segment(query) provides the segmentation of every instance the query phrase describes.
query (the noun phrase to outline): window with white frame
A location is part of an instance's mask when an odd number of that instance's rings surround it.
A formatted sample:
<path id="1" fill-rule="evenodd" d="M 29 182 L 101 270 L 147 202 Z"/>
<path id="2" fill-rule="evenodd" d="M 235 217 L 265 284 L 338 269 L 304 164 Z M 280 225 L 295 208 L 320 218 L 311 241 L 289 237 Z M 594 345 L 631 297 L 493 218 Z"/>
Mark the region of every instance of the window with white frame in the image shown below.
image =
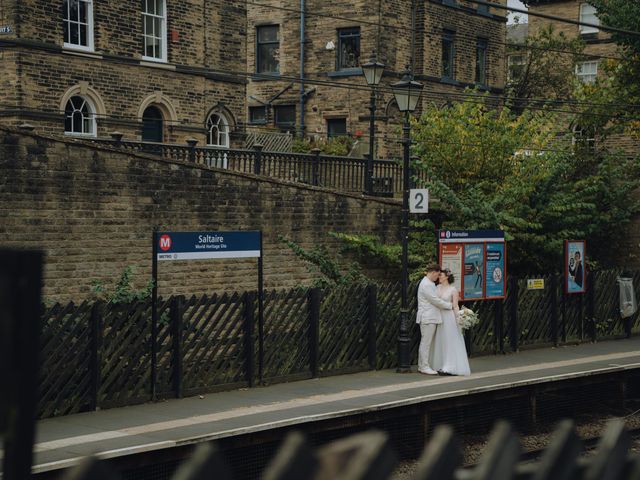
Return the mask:
<path id="1" fill-rule="evenodd" d="M 582 62 L 576 65 L 576 75 L 581 83 L 593 83 L 596 81 L 598 70 L 598 61 L 585 61 L 587 62 Z"/>
<path id="2" fill-rule="evenodd" d="M 587 3 L 582 3 L 580 6 L 580 14 L 579 21 L 582 23 L 587 23 L 596 25 L 600 24 L 599 20 L 597 16 L 597 11 L 595 7 Z M 599 30 L 598 28 L 584 25 L 580 25 L 579 30 L 581 34 L 597 33 Z"/>
<path id="3" fill-rule="evenodd" d="M 596 141 L 595 137 L 595 133 L 593 129 L 587 127 L 583 127 L 579 125 L 574 125 L 573 130 L 572 143 L 576 151 L 584 151 L 592 153 L 595 151 L 595 145 Z"/>
<path id="4" fill-rule="evenodd" d="M 65 133 L 72 135 L 79 135 L 96 136 L 96 131 L 95 108 L 89 100 L 81 96 L 77 95 L 71 97 L 67 102 L 65 108 Z"/>
<path id="5" fill-rule="evenodd" d="M 148 60 L 163 61 L 167 61 L 167 39 L 166 16 L 166 5 L 165 0 L 143 0 L 142 23 L 143 21 L 143 58 Z"/>
<path id="6" fill-rule="evenodd" d="M 207 140 L 207 145 L 228 148 L 230 144 L 229 139 L 229 123 L 223 114 L 219 113 L 212 113 L 207 120 L 207 129 L 208 133 Z"/>
<path id="7" fill-rule="evenodd" d="M 86 50 L 93 50 L 93 4 L 92 0 L 65 0 L 63 3 L 63 21 L 64 43 L 64 47 Z"/>

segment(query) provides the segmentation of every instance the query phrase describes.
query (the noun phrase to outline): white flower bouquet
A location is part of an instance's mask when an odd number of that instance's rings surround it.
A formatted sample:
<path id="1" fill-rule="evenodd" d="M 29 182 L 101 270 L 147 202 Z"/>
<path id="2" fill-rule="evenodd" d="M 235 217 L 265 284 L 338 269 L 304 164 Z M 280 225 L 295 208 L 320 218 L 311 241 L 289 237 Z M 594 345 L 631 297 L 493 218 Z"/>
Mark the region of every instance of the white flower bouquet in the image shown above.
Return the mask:
<path id="1" fill-rule="evenodd" d="M 458 318 L 458 324 L 461 330 L 466 330 L 478 324 L 479 320 L 478 314 L 466 307 L 461 307 Z"/>

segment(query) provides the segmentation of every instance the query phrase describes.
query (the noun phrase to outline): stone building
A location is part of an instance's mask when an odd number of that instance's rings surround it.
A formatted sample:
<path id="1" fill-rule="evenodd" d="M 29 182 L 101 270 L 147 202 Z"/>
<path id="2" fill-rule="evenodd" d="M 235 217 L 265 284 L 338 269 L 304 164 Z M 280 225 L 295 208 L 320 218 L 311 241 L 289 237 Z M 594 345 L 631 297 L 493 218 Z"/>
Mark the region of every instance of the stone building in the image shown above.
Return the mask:
<path id="1" fill-rule="evenodd" d="M 114 131 L 122 132 L 125 139 L 181 143 L 192 136 L 201 144 L 229 146 L 245 115 L 245 76 L 236 74 L 245 68 L 246 36 L 246 2 L 219 0 L 145 0 L 138 2 L 119 0 L 0 0 L 0 68 L 3 74 L 0 80 L 0 116 L 3 122 L 14 125 L 27 122 L 43 133 L 84 137 L 105 136 Z"/>
<path id="2" fill-rule="evenodd" d="M 557 33 L 563 32 L 569 38 L 580 36 L 585 44 L 585 59 L 576 66 L 575 74 L 578 80 L 585 83 L 591 83 L 605 75 L 603 67 L 604 62 L 617 57 L 617 45 L 608 33 L 598 28 L 600 24 L 595 7 L 583 0 L 527 0 L 530 12 L 544 14 L 591 25 L 578 25 L 557 20 L 553 20 L 533 15 L 529 15 L 528 35 L 534 35 L 542 28 L 551 24 Z M 623 149 L 628 155 L 637 155 L 640 151 L 640 144 L 638 140 L 622 134 L 613 134 L 603 142 L 604 146 Z M 575 124 L 571 126 L 575 139 L 580 139 L 597 148 L 599 142 L 597 133 L 583 128 L 579 125 Z"/>
<path id="3" fill-rule="evenodd" d="M 358 139 L 361 147 L 356 154 L 368 153 L 370 92 L 360 67 L 370 59 L 373 50 L 386 69 L 376 95 L 376 157 L 388 157 L 398 150 L 398 113 L 389 85 L 399 81 L 406 66 L 411 65 L 416 80 L 424 84 L 422 103 L 455 101 L 466 87 L 472 87 L 498 94 L 502 93 L 504 86 L 504 65 L 505 11 L 486 8 L 468 0 L 384 0 L 377 2 L 350 0 L 335 3 L 312 0 L 285 2 L 281 0 L 262 0 L 259 7 L 253 4 L 248 8 L 247 47 L 247 71 L 253 73 L 247 86 L 248 131 L 290 132 L 319 140 L 346 134 Z"/>

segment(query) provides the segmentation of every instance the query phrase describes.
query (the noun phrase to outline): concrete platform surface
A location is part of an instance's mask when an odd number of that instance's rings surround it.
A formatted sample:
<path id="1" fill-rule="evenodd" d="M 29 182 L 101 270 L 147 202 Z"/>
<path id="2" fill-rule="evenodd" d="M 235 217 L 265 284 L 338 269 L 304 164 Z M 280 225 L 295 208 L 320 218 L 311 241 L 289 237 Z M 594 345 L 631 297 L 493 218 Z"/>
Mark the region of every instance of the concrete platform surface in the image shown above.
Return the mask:
<path id="1" fill-rule="evenodd" d="M 93 453 L 108 458 L 160 449 L 319 420 L 437 400 L 447 397 L 460 396 L 533 384 L 564 380 L 640 367 L 640 338 L 524 351 L 512 354 L 471 358 L 472 375 L 468 377 L 449 377 L 427 376 L 415 373 L 399 374 L 391 370 L 365 372 L 210 394 L 194 397 L 73 415 L 42 420 L 37 425 L 34 466 L 34 472 L 65 468 L 78 462 L 80 458 Z"/>

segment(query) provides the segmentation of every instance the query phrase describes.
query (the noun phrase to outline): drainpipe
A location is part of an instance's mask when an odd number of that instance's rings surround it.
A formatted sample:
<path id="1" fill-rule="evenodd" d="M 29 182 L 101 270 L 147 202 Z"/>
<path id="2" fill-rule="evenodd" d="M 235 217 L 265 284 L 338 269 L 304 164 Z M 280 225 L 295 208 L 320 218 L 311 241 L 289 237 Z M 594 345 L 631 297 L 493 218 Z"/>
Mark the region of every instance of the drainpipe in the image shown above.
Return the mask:
<path id="1" fill-rule="evenodd" d="M 305 0 L 300 0 L 300 73 L 300 125 L 299 134 L 300 138 L 304 138 L 305 122 L 305 94 L 304 74 L 305 54 L 304 50 L 305 42 Z"/>

